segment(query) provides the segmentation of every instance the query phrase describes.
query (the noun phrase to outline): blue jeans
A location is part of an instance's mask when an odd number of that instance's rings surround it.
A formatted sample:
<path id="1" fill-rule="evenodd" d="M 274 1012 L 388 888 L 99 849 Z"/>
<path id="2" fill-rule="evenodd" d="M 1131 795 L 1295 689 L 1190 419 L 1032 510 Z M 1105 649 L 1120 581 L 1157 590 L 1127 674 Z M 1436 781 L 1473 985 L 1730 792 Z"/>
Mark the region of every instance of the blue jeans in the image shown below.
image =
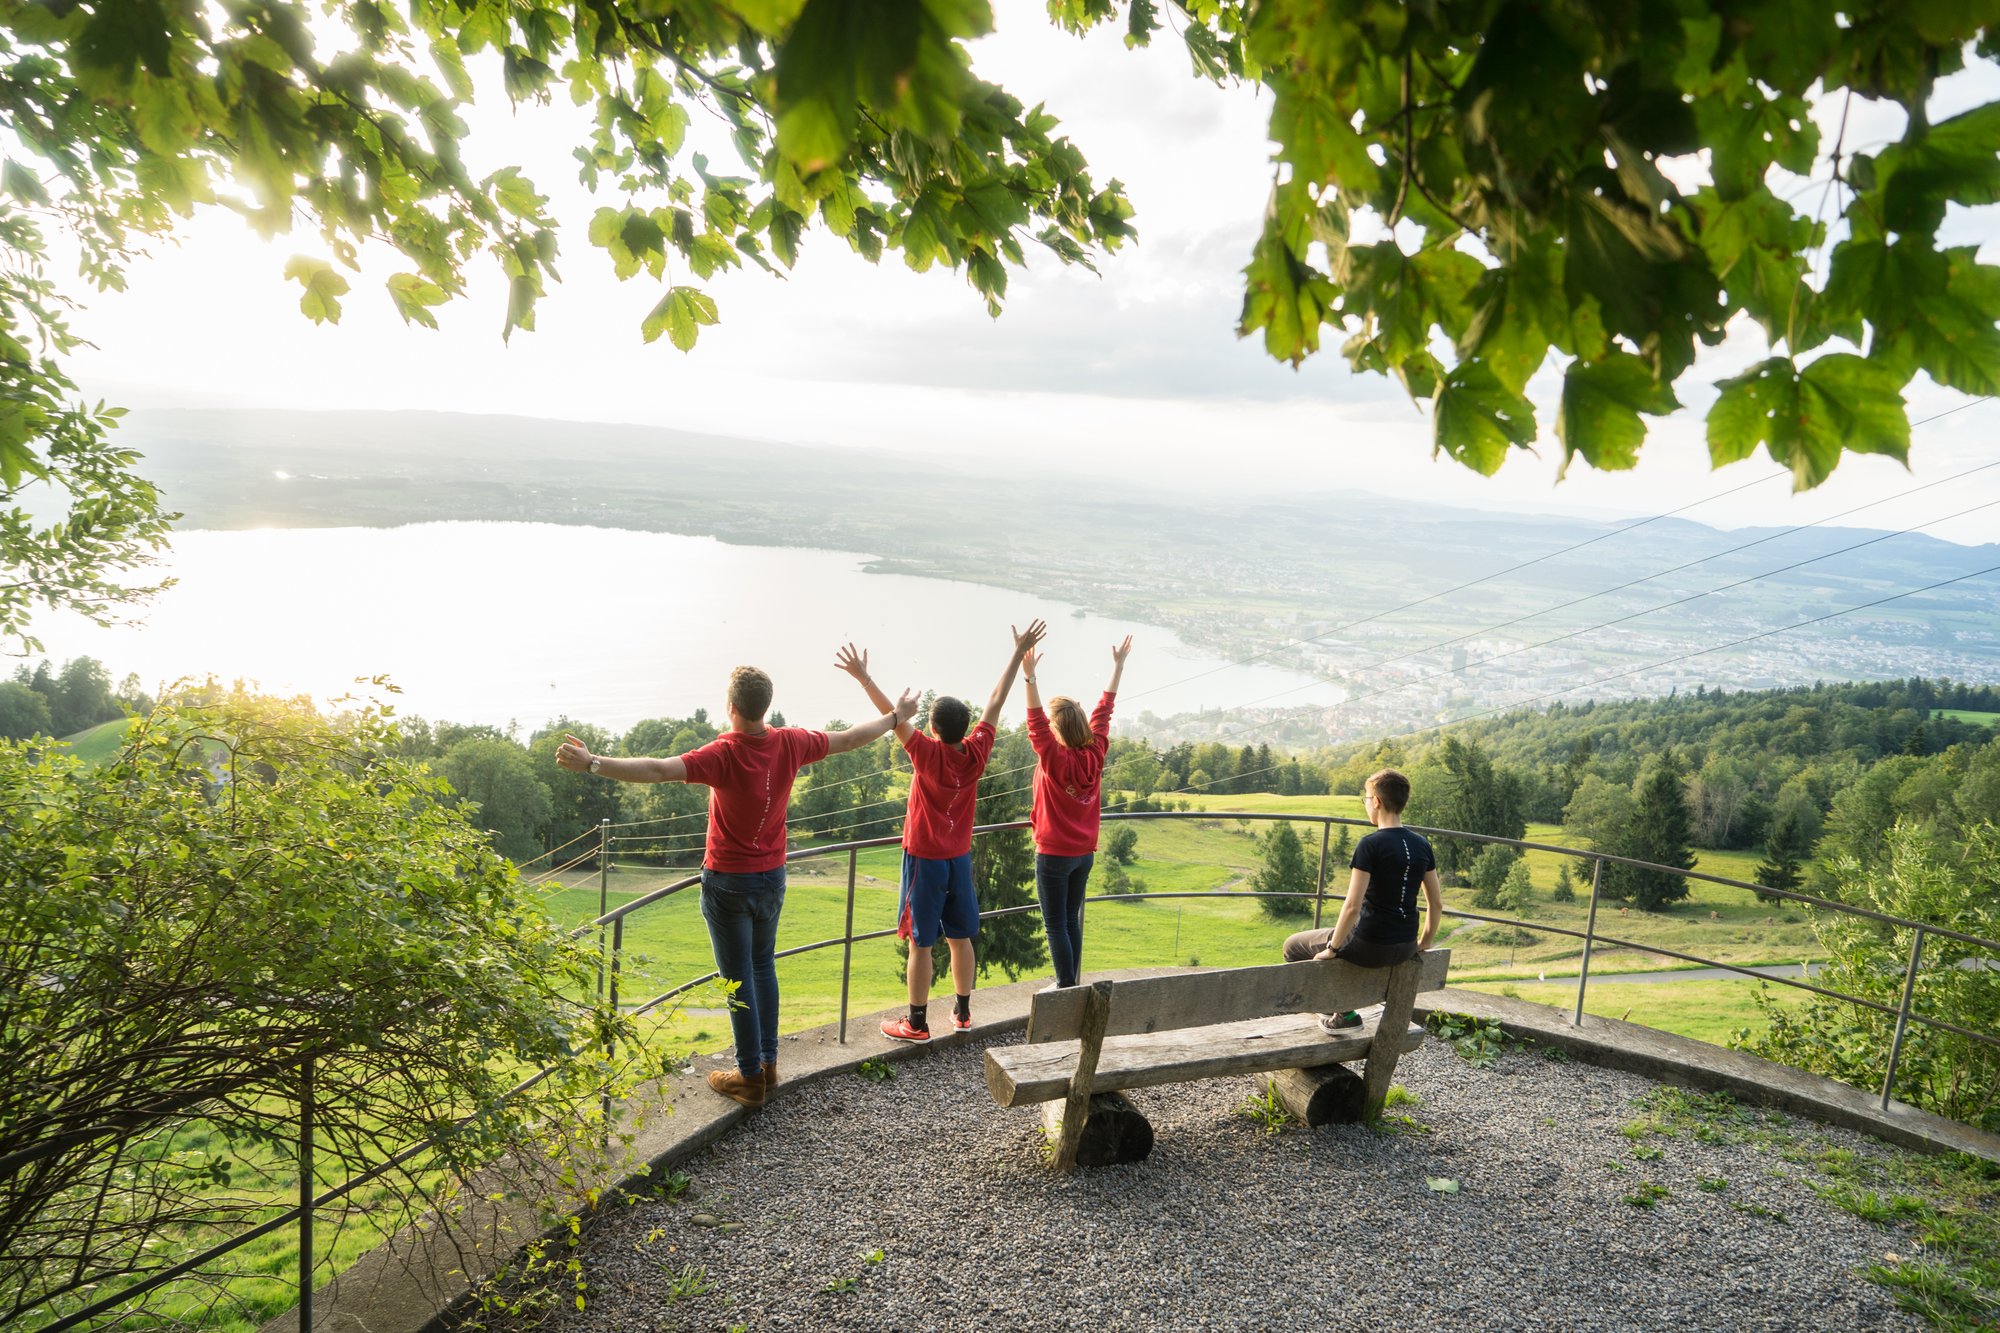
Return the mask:
<path id="1" fill-rule="evenodd" d="M 1078 984 L 1081 946 L 1081 917 L 1088 878 L 1094 863 L 1094 853 L 1077 856 L 1057 856 L 1037 853 L 1035 870 L 1037 899 L 1044 925 L 1057 985 L 1067 987 Z"/>
<path id="2" fill-rule="evenodd" d="M 784 866 L 751 875 L 702 870 L 701 909 L 709 931 L 717 968 L 724 979 L 738 983 L 729 1014 L 740 1073 L 748 1078 L 776 1060 L 779 994 L 775 966 L 776 935 L 786 887 L 786 872 Z"/>

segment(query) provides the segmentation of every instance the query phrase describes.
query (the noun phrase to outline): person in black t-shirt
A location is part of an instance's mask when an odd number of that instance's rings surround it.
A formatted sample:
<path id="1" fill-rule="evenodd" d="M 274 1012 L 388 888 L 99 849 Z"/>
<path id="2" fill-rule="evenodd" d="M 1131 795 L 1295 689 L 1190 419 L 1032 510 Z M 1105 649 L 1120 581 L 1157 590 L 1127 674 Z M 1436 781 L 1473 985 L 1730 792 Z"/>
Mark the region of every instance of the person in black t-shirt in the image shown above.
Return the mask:
<path id="1" fill-rule="evenodd" d="M 1433 850 L 1425 838 L 1402 827 L 1401 816 L 1410 796 L 1410 779 L 1395 769 L 1383 769 L 1369 778 L 1364 787 L 1364 811 L 1377 829 L 1359 840 L 1352 855 L 1349 891 L 1334 927 L 1294 933 L 1284 944 L 1283 955 L 1286 962 L 1339 958 L 1366 968 L 1391 967 L 1410 960 L 1432 945 L 1443 914 L 1440 885 Z M 1359 1014 L 1352 1011 L 1321 1017 L 1320 1024 L 1329 1031 L 1361 1025 Z M 1423 889 L 1427 912 L 1420 929 L 1417 902 L 1418 887 Z"/>

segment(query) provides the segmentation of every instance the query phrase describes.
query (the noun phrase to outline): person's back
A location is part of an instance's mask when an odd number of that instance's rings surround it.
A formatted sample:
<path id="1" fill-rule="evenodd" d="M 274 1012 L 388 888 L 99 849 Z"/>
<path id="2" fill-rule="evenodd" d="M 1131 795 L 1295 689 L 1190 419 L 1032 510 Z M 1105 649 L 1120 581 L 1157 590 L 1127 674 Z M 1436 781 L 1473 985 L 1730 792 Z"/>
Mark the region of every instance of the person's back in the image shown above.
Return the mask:
<path id="1" fill-rule="evenodd" d="M 906 815 L 897 934 L 910 943 L 906 973 L 910 1007 L 908 1017 L 883 1021 L 881 1031 L 890 1038 L 919 1044 L 930 1040 L 928 1002 L 933 976 L 932 950 L 941 936 L 948 944 L 955 992 L 953 1027 L 961 1032 L 971 1029 L 971 993 L 976 980 L 975 940 L 980 930 L 980 910 L 972 872 L 971 850 L 979 786 L 995 741 L 997 720 L 1023 656 L 1047 630 L 1039 619 L 1024 633 L 1015 630 L 1013 649 L 978 724 L 970 728 L 969 706 L 954 696 L 937 696 L 931 707 L 928 733 L 904 722 L 895 729 L 913 768 Z M 836 654 L 836 666 L 851 675 L 878 706 L 887 700 L 868 672 L 868 654 L 850 644 Z"/>
<path id="2" fill-rule="evenodd" d="M 705 868 L 723 873 L 748 874 L 767 872 L 783 864 L 788 849 L 787 818 L 789 796 L 799 770 L 826 757 L 829 737 L 826 732 L 792 727 L 767 727 L 756 733 L 729 731 L 681 757 L 686 767 L 686 780 L 710 787 L 710 798 Z"/>
<path id="3" fill-rule="evenodd" d="M 1422 922 L 1417 899 L 1426 874 L 1436 869 L 1435 854 L 1427 839 L 1400 825 L 1375 829 L 1356 843 L 1350 866 L 1369 872 L 1369 876 L 1353 937 L 1369 944 L 1406 945 L 1418 939 Z"/>
<path id="4" fill-rule="evenodd" d="M 970 852 L 979 781 L 986 769 L 996 738 L 993 722 L 983 718 L 954 745 L 914 730 L 905 745 L 913 771 L 906 816 L 904 846 L 914 856 L 936 859 L 950 859 Z"/>
<path id="5" fill-rule="evenodd" d="M 1111 720 L 1115 704 L 1115 691 L 1107 690 L 1084 723 L 1080 703 L 1062 696 L 1052 700 L 1049 712 L 1031 706 L 1028 716 L 1028 731 L 1038 762 L 1032 789 L 1031 824 L 1037 851 L 1050 856 L 1080 856 L 1095 852 L 1100 830 L 1101 788 Z"/>
<path id="6" fill-rule="evenodd" d="M 1036 851 L 1036 892 L 1058 986 L 1073 986 L 1079 982 L 1082 908 L 1100 831 L 1103 776 L 1113 710 L 1131 638 L 1111 649 L 1114 665 L 1109 683 L 1087 721 L 1077 700 L 1058 695 L 1043 710 L 1035 674 L 1041 655 L 1031 652 L 1023 658 L 1028 702 L 1028 732 L 1038 760 L 1033 786 L 1031 821 Z"/>
<path id="7" fill-rule="evenodd" d="M 908 694 L 880 718 L 837 733 L 763 724 L 774 692 L 768 675 L 753 667 L 738 667 L 730 677 L 726 706 L 731 728 L 716 739 L 683 755 L 660 758 L 595 756 L 573 735 L 557 748 L 558 766 L 633 783 L 694 782 L 710 787 L 709 817 L 700 902 L 720 976 L 736 985 L 729 1012 L 738 1069 L 710 1071 L 710 1087 L 745 1106 L 760 1106 L 775 1083 L 779 995 L 775 964 L 775 939 L 786 887 L 788 797 L 799 769 L 835 753 L 850 751 L 870 742 L 915 712 L 915 697 Z"/>
<path id="8" fill-rule="evenodd" d="M 1284 942 L 1282 955 L 1286 962 L 1338 959 L 1366 968 L 1396 967 L 1429 948 L 1440 926 L 1443 909 L 1434 853 L 1427 839 L 1401 826 L 1401 817 L 1412 793 L 1408 777 L 1393 769 L 1382 769 L 1364 783 L 1363 810 L 1376 829 L 1357 842 L 1351 859 L 1348 891 L 1335 926 L 1294 933 Z M 1330 1031 L 1360 1026 L 1360 1014 L 1352 1011 L 1322 1017 L 1320 1025 Z M 1420 919 L 1416 902 L 1419 888 L 1425 893 L 1427 916 Z"/>

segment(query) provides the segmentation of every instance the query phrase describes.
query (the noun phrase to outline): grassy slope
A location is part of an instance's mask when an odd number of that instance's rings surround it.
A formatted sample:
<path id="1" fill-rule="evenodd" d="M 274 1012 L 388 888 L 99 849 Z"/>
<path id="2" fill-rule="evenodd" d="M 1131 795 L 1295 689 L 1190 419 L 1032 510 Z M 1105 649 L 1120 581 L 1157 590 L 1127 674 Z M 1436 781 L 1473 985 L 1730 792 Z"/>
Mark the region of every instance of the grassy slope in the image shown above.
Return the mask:
<path id="1" fill-rule="evenodd" d="M 120 717 L 97 725 L 64 738 L 63 743 L 70 747 L 72 754 L 86 764 L 95 766 L 111 758 L 121 747 L 130 719 Z"/>
<path id="2" fill-rule="evenodd" d="M 1936 715 L 1974 725 L 1992 727 L 2000 723 L 2000 713 L 1965 710 L 1948 710 L 1936 710 Z"/>

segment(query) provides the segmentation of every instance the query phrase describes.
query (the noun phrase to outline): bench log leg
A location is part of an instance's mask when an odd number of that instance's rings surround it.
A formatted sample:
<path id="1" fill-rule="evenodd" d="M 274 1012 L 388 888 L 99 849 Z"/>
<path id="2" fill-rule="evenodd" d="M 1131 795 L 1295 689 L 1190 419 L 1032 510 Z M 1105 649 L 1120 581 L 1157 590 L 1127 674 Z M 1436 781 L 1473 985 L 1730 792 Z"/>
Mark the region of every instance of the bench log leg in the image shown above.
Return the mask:
<path id="1" fill-rule="evenodd" d="M 1087 993 L 1080 1028 L 1078 1061 L 1061 1114 L 1061 1125 L 1053 1164 L 1058 1171 L 1068 1171 L 1076 1165 L 1080 1140 L 1087 1120 L 1097 1066 L 1109 1017 L 1112 982 L 1100 981 L 1092 984 Z"/>
<path id="2" fill-rule="evenodd" d="M 1364 1117 L 1365 1081 L 1342 1064 L 1279 1071 L 1271 1075 L 1270 1084 L 1291 1117 L 1313 1128 L 1332 1123 L 1359 1123 Z"/>
<path id="3" fill-rule="evenodd" d="M 1153 1128 L 1143 1114 L 1122 1092 L 1092 1094 L 1076 1149 L 1076 1165 L 1087 1167 L 1136 1163 L 1147 1159 L 1154 1142 Z M 1051 1140 L 1059 1140 L 1066 1103 L 1051 1101 L 1043 1104 L 1044 1129 Z"/>
<path id="4" fill-rule="evenodd" d="M 1365 1064 L 1363 1118 L 1371 1123 L 1381 1114 L 1400 1054 L 1401 1036 L 1409 1026 L 1423 965 L 1420 957 L 1391 969 L 1384 1008 Z M 1384 1042 L 1382 1034 L 1392 1034 L 1391 1039 Z"/>

